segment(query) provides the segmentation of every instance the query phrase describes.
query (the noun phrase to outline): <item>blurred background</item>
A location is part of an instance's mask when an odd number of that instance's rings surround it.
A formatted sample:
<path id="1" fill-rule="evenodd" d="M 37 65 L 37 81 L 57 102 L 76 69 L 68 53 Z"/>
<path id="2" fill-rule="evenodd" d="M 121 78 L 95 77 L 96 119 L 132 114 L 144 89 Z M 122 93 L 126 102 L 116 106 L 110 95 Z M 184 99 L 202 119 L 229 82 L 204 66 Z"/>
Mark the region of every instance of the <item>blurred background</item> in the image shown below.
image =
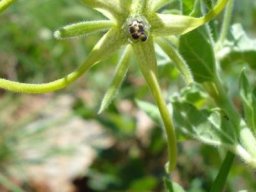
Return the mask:
<path id="1" fill-rule="evenodd" d="M 123 85 L 117 97 L 107 110 L 102 115 L 97 115 L 100 103 L 113 75 L 115 66 L 118 61 L 118 54 L 114 54 L 112 57 L 100 63 L 94 67 L 85 75 L 69 87 L 54 93 L 39 95 L 15 94 L 0 89 L 0 192 L 23 190 L 29 192 L 81 192 L 114 191 L 129 191 L 133 192 L 164 191 L 163 179 L 165 175 L 164 166 L 167 160 L 166 145 L 161 127 L 153 122 L 137 105 L 137 100 L 144 100 L 154 102 L 134 60 Z M 65 25 L 80 21 L 102 19 L 102 15 L 84 6 L 80 1 L 60 0 L 44 0 L 40 1 L 28 0 L 20 0 L 0 16 L 0 76 L 9 79 L 32 83 L 46 82 L 59 78 L 72 71 L 84 61 L 91 49 L 103 33 L 63 41 L 55 40 L 52 35 L 55 30 Z M 179 142 L 178 170 L 173 173 L 173 179 L 179 183 L 190 192 L 207 192 L 219 168 L 223 156 L 214 148 L 190 140 Z M 230 175 L 226 191 L 238 191 L 244 189 L 251 191 L 256 191 L 255 173 L 237 158 Z M 174 93 L 184 86 L 182 80 L 177 71 L 162 52 L 158 50 L 159 74 L 162 89 L 167 94 Z M 236 1 L 233 22 L 240 22 L 251 37 L 255 37 L 256 23 L 256 2 L 250 0 Z M 225 68 L 228 73 L 230 80 L 237 77 L 237 72 L 243 67 L 239 64 L 235 69 L 230 66 Z"/>

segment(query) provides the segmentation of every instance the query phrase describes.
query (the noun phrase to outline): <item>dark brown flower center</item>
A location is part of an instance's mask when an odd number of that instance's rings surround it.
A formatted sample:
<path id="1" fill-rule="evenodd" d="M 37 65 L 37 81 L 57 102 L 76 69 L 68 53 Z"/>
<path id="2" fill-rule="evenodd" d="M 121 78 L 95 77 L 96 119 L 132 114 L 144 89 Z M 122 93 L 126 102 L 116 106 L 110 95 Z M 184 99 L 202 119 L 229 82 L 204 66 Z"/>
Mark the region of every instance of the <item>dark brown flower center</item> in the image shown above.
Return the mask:
<path id="1" fill-rule="evenodd" d="M 138 39 L 142 41 L 146 41 L 147 39 L 147 35 L 145 31 L 145 27 L 143 22 L 136 19 L 135 19 L 128 25 L 129 31 L 129 32 L 131 36 L 134 40 L 138 40 Z"/>

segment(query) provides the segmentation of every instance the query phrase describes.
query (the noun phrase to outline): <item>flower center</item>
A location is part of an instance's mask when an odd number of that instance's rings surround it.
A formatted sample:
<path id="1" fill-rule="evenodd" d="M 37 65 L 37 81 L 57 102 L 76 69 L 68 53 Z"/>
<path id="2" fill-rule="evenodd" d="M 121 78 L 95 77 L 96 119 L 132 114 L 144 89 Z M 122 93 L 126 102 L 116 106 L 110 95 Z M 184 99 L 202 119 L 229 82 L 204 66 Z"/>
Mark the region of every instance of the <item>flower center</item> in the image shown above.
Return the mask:
<path id="1" fill-rule="evenodd" d="M 133 20 L 131 24 L 129 24 L 129 32 L 131 36 L 134 40 L 139 39 L 142 41 L 146 41 L 147 39 L 147 35 L 145 33 L 144 25 L 142 21 L 137 20 Z"/>
<path id="2" fill-rule="evenodd" d="M 126 22 L 125 30 L 127 31 L 130 38 L 130 40 L 135 41 L 141 41 L 143 42 L 147 40 L 148 38 L 149 33 L 149 29 L 150 27 L 148 23 L 144 17 L 140 17 L 139 16 L 135 17 L 129 17 Z"/>

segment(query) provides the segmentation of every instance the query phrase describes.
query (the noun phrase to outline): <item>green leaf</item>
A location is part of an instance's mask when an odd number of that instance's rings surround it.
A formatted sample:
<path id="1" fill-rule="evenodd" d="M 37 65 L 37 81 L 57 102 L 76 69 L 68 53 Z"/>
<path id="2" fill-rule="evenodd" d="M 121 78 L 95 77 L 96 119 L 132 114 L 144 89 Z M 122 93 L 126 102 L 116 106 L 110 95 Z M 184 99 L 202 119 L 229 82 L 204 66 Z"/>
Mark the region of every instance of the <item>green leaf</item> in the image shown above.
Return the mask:
<path id="1" fill-rule="evenodd" d="M 185 192 L 185 190 L 177 183 L 170 180 L 169 178 L 165 177 L 164 180 L 165 187 L 167 192 Z"/>
<path id="2" fill-rule="evenodd" d="M 200 83 L 213 80 L 215 75 L 215 59 L 214 52 L 212 46 L 212 44 L 209 37 L 209 33 L 207 32 L 205 27 L 201 27 L 201 28 L 195 30 L 185 35 L 181 36 L 180 41 L 180 45 L 179 50 L 181 54 L 186 61 L 191 70 L 195 80 Z"/>
<path id="3" fill-rule="evenodd" d="M 190 84 L 190 85 L 183 88 L 180 93 L 179 100 L 182 100 L 194 105 L 195 106 L 198 108 L 202 108 L 206 103 L 209 98 L 209 96 L 203 89 L 200 85 L 201 84 L 194 83 L 192 84 Z"/>
<path id="4" fill-rule="evenodd" d="M 238 63 L 242 64 L 246 63 L 251 67 L 255 69 L 256 69 L 256 39 L 249 38 L 248 36 L 241 25 L 242 24 L 234 24 L 231 28 L 231 32 L 232 42 L 227 42 L 225 46 L 218 52 L 218 56 L 220 57 L 222 65 L 224 68 L 229 69 L 231 64 Z"/>
<path id="5" fill-rule="evenodd" d="M 199 110 L 192 105 L 186 102 L 182 102 L 175 101 L 173 104 L 173 114 L 175 122 L 176 127 L 184 134 L 188 136 L 196 139 L 200 141 L 211 145 L 218 146 L 224 145 L 227 146 L 231 146 L 234 142 L 233 138 L 232 138 L 221 129 L 221 118 L 222 120 L 221 114 L 217 112 L 218 111 L 213 112 L 209 110 Z"/>
<path id="6" fill-rule="evenodd" d="M 245 120 L 248 126 L 253 132 L 256 136 L 256 100 L 255 89 L 253 89 L 249 83 L 249 80 L 248 80 L 244 69 L 241 73 L 240 78 L 240 85 L 239 90 L 240 96 L 242 100 L 244 112 Z"/>

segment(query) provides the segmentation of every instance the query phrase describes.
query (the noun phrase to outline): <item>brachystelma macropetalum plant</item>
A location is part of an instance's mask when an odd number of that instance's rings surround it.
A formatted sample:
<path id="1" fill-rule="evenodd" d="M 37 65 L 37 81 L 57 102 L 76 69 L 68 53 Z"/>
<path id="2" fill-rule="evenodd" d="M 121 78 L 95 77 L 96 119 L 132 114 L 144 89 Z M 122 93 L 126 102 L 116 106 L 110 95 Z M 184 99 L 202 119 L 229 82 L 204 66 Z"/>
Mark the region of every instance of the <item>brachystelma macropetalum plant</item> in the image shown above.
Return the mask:
<path id="1" fill-rule="evenodd" d="M 168 36 L 173 36 L 182 35 L 195 29 L 207 22 L 220 13 L 229 0 L 219 0 L 215 5 L 205 16 L 197 18 L 189 16 L 168 14 L 159 13 L 157 12 L 171 1 L 167 0 L 82 0 L 86 5 L 102 13 L 108 19 L 106 20 L 81 22 L 66 26 L 55 32 L 54 35 L 57 39 L 65 39 L 105 30 L 107 31 L 94 47 L 83 64 L 77 69 L 63 78 L 48 83 L 36 84 L 31 84 L 16 82 L 4 79 L 0 79 L 0 87 L 7 90 L 24 93 L 45 93 L 61 89 L 69 85 L 86 72 L 94 65 L 103 60 L 117 50 L 124 49 L 116 68 L 116 72 L 112 82 L 102 102 L 101 107 L 99 112 L 101 112 L 106 108 L 113 98 L 120 86 L 128 69 L 129 59 L 131 54 L 135 55 L 141 71 L 152 93 L 162 118 L 167 136 L 169 160 L 168 165 L 168 172 L 172 171 L 175 167 L 176 161 L 176 141 L 173 123 L 166 104 L 160 90 L 157 74 L 157 65 L 156 54 L 154 48 L 154 43 L 158 43 L 175 62 L 178 68 L 183 76 L 186 83 L 189 84 L 193 82 L 193 77 L 188 67 L 184 62 L 180 62 L 181 59 L 176 51 L 168 41 Z M 0 0 L 0 12 L 1 12 L 16 0 Z"/>

